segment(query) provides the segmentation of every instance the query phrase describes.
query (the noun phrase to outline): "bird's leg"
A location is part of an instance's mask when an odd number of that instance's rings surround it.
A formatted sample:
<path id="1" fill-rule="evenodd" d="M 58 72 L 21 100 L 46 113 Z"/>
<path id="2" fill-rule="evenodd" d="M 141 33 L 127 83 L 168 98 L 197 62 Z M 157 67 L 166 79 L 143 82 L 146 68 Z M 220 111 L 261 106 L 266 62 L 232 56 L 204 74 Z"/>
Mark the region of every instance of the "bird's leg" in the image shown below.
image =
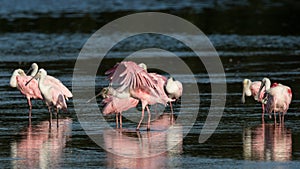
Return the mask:
<path id="1" fill-rule="evenodd" d="M 173 113 L 173 109 L 172 102 L 170 102 L 171 116 L 170 121 L 171 119 L 171 121 L 172 126 L 174 122 Z"/>
<path id="2" fill-rule="evenodd" d="M 49 106 L 48 105 L 49 117 L 50 115 L 49 120 L 49 126 L 51 129 L 52 118 L 51 107 Z"/>
<path id="3" fill-rule="evenodd" d="M 276 126 L 276 113 L 274 109 L 274 120 Z"/>
<path id="4" fill-rule="evenodd" d="M 139 130 L 139 128 L 143 120 L 144 116 L 144 111 L 145 107 L 143 105 L 142 107 L 142 113 L 141 118 L 137 127 L 136 130 Z"/>
<path id="5" fill-rule="evenodd" d="M 59 126 L 59 119 L 58 115 L 59 109 L 57 107 L 56 111 L 56 115 L 57 123 L 57 129 Z"/>
<path id="6" fill-rule="evenodd" d="M 28 117 L 29 122 L 29 126 L 31 126 L 31 110 L 29 110 L 29 119 Z"/>
<path id="7" fill-rule="evenodd" d="M 119 117 L 117 112 L 116 114 L 116 127 L 118 130 L 119 126 Z"/>
<path id="8" fill-rule="evenodd" d="M 275 98 L 273 105 L 273 110 L 274 114 L 275 126 L 276 124 L 276 113 L 275 109 L 276 111 L 277 100 Z M 279 115 L 279 117 L 280 117 L 280 116 Z"/>
<path id="9" fill-rule="evenodd" d="M 264 104 L 262 104 L 262 120 L 264 117 L 264 113 L 265 111 Z"/>
<path id="10" fill-rule="evenodd" d="M 28 117 L 30 122 L 31 122 L 31 117 L 32 111 L 33 110 L 29 109 L 29 113 Z"/>
<path id="11" fill-rule="evenodd" d="M 147 131 L 150 131 L 150 127 L 151 115 L 150 111 L 147 105 L 146 107 L 148 114 L 148 120 L 147 127 Z"/>
<path id="12" fill-rule="evenodd" d="M 30 114 L 29 113 L 29 118 L 31 118 L 31 116 L 32 104 L 30 98 L 27 98 L 27 101 L 29 106 L 29 110 Z"/>
<path id="13" fill-rule="evenodd" d="M 120 112 L 119 114 L 120 118 L 119 116 L 120 120 L 120 129 L 122 129 L 122 112 Z"/>

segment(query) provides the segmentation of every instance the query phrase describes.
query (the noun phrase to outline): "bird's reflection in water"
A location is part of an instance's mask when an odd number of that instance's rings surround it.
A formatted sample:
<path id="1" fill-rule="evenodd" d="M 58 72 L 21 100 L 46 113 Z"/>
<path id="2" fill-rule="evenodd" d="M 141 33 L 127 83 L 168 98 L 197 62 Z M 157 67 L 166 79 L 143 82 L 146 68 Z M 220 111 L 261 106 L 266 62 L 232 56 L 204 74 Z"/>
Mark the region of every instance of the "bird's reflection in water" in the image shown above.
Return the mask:
<path id="1" fill-rule="evenodd" d="M 149 169 L 154 168 L 168 168 L 177 167 L 181 165 L 180 160 L 173 160 L 171 159 L 179 158 L 182 151 L 182 126 L 175 124 L 171 125 L 170 115 L 163 114 L 158 120 L 151 123 L 151 132 L 141 131 L 131 131 L 127 130 L 117 131 L 109 129 L 104 131 L 104 143 L 106 147 L 107 153 L 107 164 L 109 168 L 145 168 Z M 178 163 L 173 163 L 175 161 Z"/>
<path id="2" fill-rule="evenodd" d="M 58 128 L 56 124 L 57 120 L 55 118 L 52 122 L 52 126 L 51 128 L 48 121 L 44 121 L 37 125 L 31 125 L 24 131 L 20 133 L 22 139 L 18 141 L 11 143 L 11 155 L 13 159 L 12 164 L 13 168 L 55 168 L 59 167 L 62 151 L 71 135 L 72 120 L 68 118 L 66 119 L 58 119 L 59 126 Z"/>
<path id="3" fill-rule="evenodd" d="M 246 128 L 244 131 L 243 142 L 244 158 L 247 160 L 255 160 L 276 161 L 288 161 L 292 160 L 292 135 L 291 130 L 285 127 L 284 124 L 277 125 L 271 124 L 262 124 L 252 128 Z"/>

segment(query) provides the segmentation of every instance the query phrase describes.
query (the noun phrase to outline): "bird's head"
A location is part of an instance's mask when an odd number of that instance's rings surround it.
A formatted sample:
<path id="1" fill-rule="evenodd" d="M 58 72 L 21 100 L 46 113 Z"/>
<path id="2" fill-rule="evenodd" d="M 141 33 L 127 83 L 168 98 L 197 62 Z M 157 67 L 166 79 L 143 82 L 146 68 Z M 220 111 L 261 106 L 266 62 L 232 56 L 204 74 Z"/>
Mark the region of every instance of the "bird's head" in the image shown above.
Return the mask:
<path id="1" fill-rule="evenodd" d="M 29 74 L 30 71 L 32 71 L 30 75 L 30 76 L 34 77 L 32 76 L 35 76 L 38 70 L 38 66 L 37 63 L 32 63 L 31 67 L 30 68 L 26 73 L 27 74 Z"/>
<path id="2" fill-rule="evenodd" d="M 101 91 L 100 93 L 103 98 L 107 98 L 109 94 L 109 87 L 104 87 Z"/>
<path id="3" fill-rule="evenodd" d="M 251 92 L 250 87 L 251 83 L 252 83 L 250 79 L 244 79 L 243 82 L 243 88 L 242 99 L 242 103 L 245 103 L 245 94 L 247 96 L 251 96 L 252 95 Z"/>
<path id="4" fill-rule="evenodd" d="M 145 70 L 147 71 L 147 65 L 145 63 L 141 63 L 137 66 L 139 66 Z"/>

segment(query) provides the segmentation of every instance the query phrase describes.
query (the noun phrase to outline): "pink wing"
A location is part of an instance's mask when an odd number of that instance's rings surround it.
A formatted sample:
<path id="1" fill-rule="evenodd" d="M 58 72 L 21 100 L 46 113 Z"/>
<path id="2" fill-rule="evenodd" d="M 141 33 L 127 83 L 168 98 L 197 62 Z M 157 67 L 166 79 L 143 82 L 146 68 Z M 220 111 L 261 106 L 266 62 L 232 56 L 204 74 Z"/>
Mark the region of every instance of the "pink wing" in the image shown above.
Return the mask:
<path id="1" fill-rule="evenodd" d="M 63 85 L 61 81 L 57 79 L 52 76 L 47 75 L 47 76 L 44 82 L 46 86 L 47 85 L 54 86 L 56 89 L 60 90 L 65 97 L 69 98 L 73 97 L 72 93 L 71 92 L 68 88 Z"/>
<path id="2" fill-rule="evenodd" d="M 103 114 L 106 115 L 113 113 L 119 113 L 115 111 L 117 110 L 115 109 L 112 102 L 107 102 L 102 111 Z"/>
<path id="3" fill-rule="evenodd" d="M 250 88 L 252 94 L 255 99 L 256 97 L 257 96 L 261 85 L 261 81 L 254 81 L 256 82 L 252 82 Z M 259 100 L 258 101 L 262 100 L 264 96 L 265 90 L 265 86 L 261 91 L 259 98 L 258 96 Z"/>
<path id="4" fill-rule="evenodd" d="M 38 86 L 38 81 L 35 79 L 34 79 L 26 86 L 25 84 L 32 78 L 29 76 L 16 76 L 17 83 L 21 93 L 27 97 L 33 98 L 36 99 L 43 99 L 43 98 Z"/>
<path id="5" fill-rule="evenodd" d="M 155 84 L 156 84 L 155 80 L 142 68 L 135 63 L 136 62 L 129 61 L 119 63 L 105 73 L 110 77 L 110 78 L 112 86 L 117 89 L 117 91 L 121 92 L 128 88 L 133 89 L 144 87 L 155 88 Z"/>
<path id="6" fill-rule="evenodd" d="M 131 108 L 132 108 L 136 107 L 139 101 L 136 99 L 130 97 L 128 98 L 119 98 L 112 96 L 111 97 L 104 99 L 103 102 L 106 103 L 105 107 L 103 109 L 103 114 L 105 115 L 113 113 L 117 113 L 125 111 Z"/>
<path id="7" fill-rule="evenodd" d="M 136 107 L 139 101 L 140 100 L 135 99 L 131 97 L 125 99 L 123 98 L 118 98 L 114 97 L 113 102 L 115 106 L 116 108 L 117 106 L 117 111 L 120 112 L 126 111 L 130 109 L 131 108 L 132 108 Z"/>
<path id="8" fill-rule="evenodd" d="M 155 89 L 156 93 L 160 96 L 158 97 L 164 97 L 166 99 L 168 97 L 165 92 L 164 87 L 167 81 L 167 78 L 161 75 L 154 73 L 149 73 L 149 76 L 153 78 L 155 81 Z"/>

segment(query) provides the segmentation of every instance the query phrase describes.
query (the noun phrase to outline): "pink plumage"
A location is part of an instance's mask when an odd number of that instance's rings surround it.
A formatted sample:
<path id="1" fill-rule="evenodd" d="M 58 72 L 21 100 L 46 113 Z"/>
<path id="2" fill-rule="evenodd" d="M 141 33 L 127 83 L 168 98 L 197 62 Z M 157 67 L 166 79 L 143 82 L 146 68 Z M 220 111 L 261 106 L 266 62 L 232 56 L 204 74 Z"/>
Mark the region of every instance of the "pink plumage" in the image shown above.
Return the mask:
<path id="1" fill-rule="evenodd" d="M 162 81 L 157 79 L 162 79 L 157 76 L 151 75 L 143 68 L 138 65 L 134 62 L 130 61 L 123 61 L 125 62 L 118 63 L 112 68 L 108 70 L 105 74 L 109 77 L 110 81 L 110 85 L 114 88 L 119 92 L 123 92 L 129 90 L 130 96 L 136 99 L 141 100 L 142 104 L 142 115 L 139 123 L 137 127 L 138 130 L 144 117 L 144 111 L 146 107 L 148 114 L 148 122 L 147 129 L 150 130 L 150 122 L 151 116 L 150 111 L 147 105 L 151 105 L 159 103 L 165 105 L 170 101 L 174 101 L 168 98 L 164 91 L 164 89 L 162 86 Z"/>
<path id="2" fill-rule="evenodd" d="M 25 84 L 32 78 L 29 76 L 17 76 L 16 78 L 18 86 L 18 87 L 20 90 L 20 92 L 28 98 L 39 99 L 43 99 L 43 98 L 40 91 L 38 87 L 38 81 L 34 79 L 29 85 L 25 86 Z"/>
<path id="3" fill-rule="evenodd" d="M 18 88 L 22 94 L 26 97 L 29 107 L 30 111 L 32 108 L 31 99 L 43 99 L 42 95 L 38 87 L 38 83 L 36 79 L 32 80 L 32 83 L 28 84 L 27 86 L 25 85 L 31 78 L 31 77 L 26 75 L 24 71 L 21 69 L 16 69 L 13 74 L 10 80 L 10 86 Z M 30 114 L 29 115 L 30 117 Z"/>
<path id="4" fill-rule="evenodd" d="M 69 89 L 63 85 L 61 81 L 60 80 L 53 77 L 54 76 L 47 75 L 44 80 L 44 84 L 48 86 L 52 86 L 60 90 L 65 98 L 67 99 L 73 97 L 73 96 Z M 34 77 L 38 72 L 38 67 L 37 63 L 32 63 L 31 67 L 29 71 L 32 70 L 31 77 Z"/>
<path id="5" fill-rule="evenodd" d="M 131 108 L 132 108 L 136 107 L 139 101 L 137 99 L 131 98 L 120 98 L 112 96 L 111 96 L 107 98 L 102 102 L 106 103 L 105 107 L 104 107 L 102 112 L 105 116 L 106 115 L 113 113 L 121 113 L 121 112 L 129 110 Z"/>
<path id="6" fill-rule="evenodd" d="M 256 101 L 260 101 L 259 102 L 263 99 L 264 95 L 265 88 L 263 88 L 263 90 L 259 95 L 259 97 L 258 94 L 261 84 L 261 81 L 255 81 L 251 83 L 250 88 L 252 96 L 254 97 Z M 258 96 L 258 100 L 256 99 L 257 97 Z"/>
<path id="7" fill-rule="evenodd" d="M 244 79 L 243 84 L 243 90 L 242 99 L 242 103 L 245 103 L 245 95 L 248 96 L 253 96 L 253 97 L 256 101 L 261 102 L 262 110 L 262 119 L 264 119 L 264 115 L 265 109 L 264 103 L 262 103 L 262 100 L 264 96 L 265 90 L 267 88 L 263 87 L 262 89 L 261 86 L 262 82 L 260 81 L 256 81 L 252 82 L 252 81 L 248 79 Z M 261 91 L 260 90 L 261 87 Z"/>
<path id="8" fill-rule="evenodd" d="M 39 78 L 39 80 L 38 85 L 41 92 L 48 107 L 49 112 L 50 116 L 50 123 L 51 125 L 52 117 L 51 107 L 54 107 L 56 110 L 56 114 L 58 115 L 59 110 L 67 111 L 66 97 L 64 94 L 63 89 L 66 88 L 64 85 L 62 89 L 62 87 L 51 84 L 53 83 L 46 82 L 47 74 L 47 73 L 44 69 L 40 69 L 37 74 L 33 77 L 31 79 L 27 84 L 28 86 L 35 78 Z M 57 115 L 57 119 L 58 121 L 58 117 Z"/>
<path id="9" fill-rule="evenodd" d="M 113 96 L 109 96 L 103 100 L 103 103 L 105 103 L 105 107 L 104 107 L 102 112 L 105 116 L 106 115 L 114 113 L 116 114 L 116 126 L 122 128 L 122 112 L 125 111 L 130 110 L 128 109 L 136 107 L 139 101 L 136 99 L 130 97 L 128 98 L 120 98 Z"/>
<path id="10" fill-rule="evenodd" d="M 281 84 L 277 84 L 275 87 L 271 87 L 266 93 L 266 112 L 270 113 L 274 112 L 274 118 L 276 122 L 276 112 L 280 113 L 278 114 L 282 113 L 280 118 L 280 122 L 284 122 L 284 116 L 289 108 L 292 98 L 292 92 L 290 87 Z"/>

